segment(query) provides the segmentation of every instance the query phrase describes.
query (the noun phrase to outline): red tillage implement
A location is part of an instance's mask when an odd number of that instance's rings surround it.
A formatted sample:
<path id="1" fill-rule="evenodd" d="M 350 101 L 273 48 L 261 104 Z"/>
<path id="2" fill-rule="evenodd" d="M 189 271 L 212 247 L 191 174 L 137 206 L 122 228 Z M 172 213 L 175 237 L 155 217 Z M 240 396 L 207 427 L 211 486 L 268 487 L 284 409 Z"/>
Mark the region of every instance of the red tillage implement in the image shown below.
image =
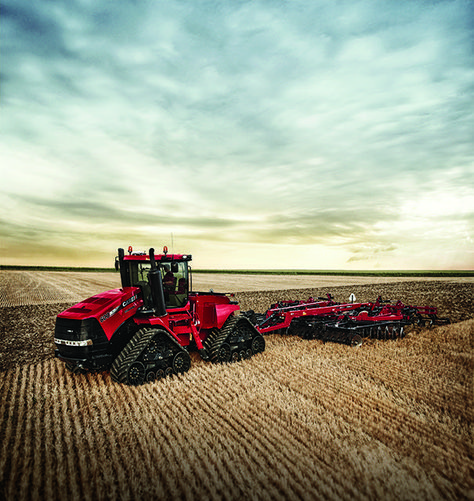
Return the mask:
<path id="1" fill-rule="evenodd" d="M 329 293 L 326 298 L 310 299 L 303 301 L 282 301 L 272 305 L 263 315 L 250 312 L 245 313 L 261 334 L 276 332 L 289 335 L 297 335 L 305 339 L 318 339 L 357 346 L 361 344 L 363 338 L 392 339 L 403 337 L 405 327 L 413 324 L 424 326 L 427 322 L 431 325 L 449 323 L 449 319 L 437 317 L 437 308 L 429 306 L 418 306 L 406 305 L 399 301 L 395 304 L 385 301 L 379 296 L 375 302 L 359 302 L 337 303 Z"/>

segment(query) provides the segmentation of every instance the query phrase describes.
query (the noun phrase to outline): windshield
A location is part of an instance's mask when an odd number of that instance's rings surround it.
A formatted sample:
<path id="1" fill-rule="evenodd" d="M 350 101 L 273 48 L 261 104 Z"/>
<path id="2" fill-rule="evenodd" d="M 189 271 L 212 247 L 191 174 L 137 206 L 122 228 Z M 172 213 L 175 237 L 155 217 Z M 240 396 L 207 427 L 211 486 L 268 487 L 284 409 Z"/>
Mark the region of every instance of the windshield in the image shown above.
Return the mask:
<path id="1" fill-rule="evenodd" d="M 160 269 L 162 278 L 166 307 L 180 307 L 186 304 L 188 296 L 188 269 L 187 262 L 174 262 L 161 264 Z M 132 286 L 137 286 L 141 287 L 144 297 L 145 303 L 148 304 L 151 300 L 151 292 L 148 280 L 148 274 L 151 269 L 151 262 L 142 261 L 129 261 L 130 282 Z"/>

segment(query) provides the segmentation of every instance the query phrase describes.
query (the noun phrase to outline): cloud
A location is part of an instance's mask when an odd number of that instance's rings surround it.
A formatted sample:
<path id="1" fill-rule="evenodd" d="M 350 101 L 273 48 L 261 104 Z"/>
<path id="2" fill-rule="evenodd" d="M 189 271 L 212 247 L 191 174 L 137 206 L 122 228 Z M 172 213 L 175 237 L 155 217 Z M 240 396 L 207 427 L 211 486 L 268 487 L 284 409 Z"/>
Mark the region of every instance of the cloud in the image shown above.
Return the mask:
<path id="1" fill-rule="evenodd" d="M 357 259 L 365 253 L 397 256 L 405 227 L 413 225 L 413 211 L 432 236 L 444 216 L 434 217 L 418 199 L 450 200 L 468 184 L 473 165 L 472 126 L 474 122 L 471 3 L 465 0 L 403 3 L 393 1 L 293 2 L 157 2 L 142 0 L 116 5 L 81 1 L 35 2 L 19 0 L 2 3 L 2 110 L 0 160 L 7 168 L 6 181 L 0 189 L 0 217 L 16 225 L 44 230 L 53 223 L 84 239 L 84 226 L 102 227 L 104 241 L 114 238 L 116 225 L 126 234 L 145 235 L 143 228 L 161 234 L 175 230 L 196 242 L 200 239 L 281 245 L 325 245 L 330 250 L 340 245 Z M 472 201 L 463 195 L 468 211 L 450 211 L 452 239 L 471 238 Z M 429 238 L 430 245 L 446 246 L 441 236 Z M 427 241 L 420 234 L 410 236 L 421 248 Z"/>

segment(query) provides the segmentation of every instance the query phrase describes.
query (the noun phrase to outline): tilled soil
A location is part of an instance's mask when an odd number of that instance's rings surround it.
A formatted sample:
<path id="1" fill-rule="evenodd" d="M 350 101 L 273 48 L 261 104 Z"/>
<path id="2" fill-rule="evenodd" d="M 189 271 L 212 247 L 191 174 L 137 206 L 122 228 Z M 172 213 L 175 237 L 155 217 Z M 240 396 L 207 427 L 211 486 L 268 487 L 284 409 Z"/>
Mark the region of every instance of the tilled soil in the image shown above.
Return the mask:
<path id="1" fill-rule="evenodd" d="M 393 301 L 400 300 L 406 304 L 425 306 L 437 306 L 439 317 L 449 317 L 452 323 L 474 318 L 473 298 L 474 294 L 474 283 L 448 283 L 444 281 L 417 281 L 409 282 L 403 282 L 369 285 L 338 286 L 327 289 L 320 288 L 264 291 L 254 292 L 237 292 L 236 297 L 243 311 L 252 309 L 257 312 L 264 312 L 271 304 L 281 300 L 307 299 L 313 297 L 324 296 L 328 293 L 332 294 L 335 300 L 340 302 L 347 301 L 351 293 L 355 294 L 357 301 L 375 301 L 380 294 L 385 299 Z M 47 303 L 43 304 L 4 307 L 0 308 L 0 334 L 2 341 L 0 348 L 0 370 L 6 370 L 18 365 L 34 363 L 54 357 L 54 325 L 57 314 L 75 303 Z"/>

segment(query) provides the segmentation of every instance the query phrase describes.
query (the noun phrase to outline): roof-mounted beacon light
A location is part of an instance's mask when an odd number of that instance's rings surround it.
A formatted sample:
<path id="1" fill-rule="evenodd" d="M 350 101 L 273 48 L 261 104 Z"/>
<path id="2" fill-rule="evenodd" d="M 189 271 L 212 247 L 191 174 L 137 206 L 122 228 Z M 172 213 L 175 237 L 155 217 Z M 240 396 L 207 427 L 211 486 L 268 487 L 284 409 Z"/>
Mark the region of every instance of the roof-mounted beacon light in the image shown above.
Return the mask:
<path id="1" fill-rule="evenodd" d="M 133 249 L 131 245 L 128 247 L 128 253 L 131 255 L 133 251 Z"/>
<path id="2" fill-rule="evenodd" d="M 165 256 L 167 255 L 168 251 L 168 249 L 166 245 L 163 247 L 163 252 Z"/>

